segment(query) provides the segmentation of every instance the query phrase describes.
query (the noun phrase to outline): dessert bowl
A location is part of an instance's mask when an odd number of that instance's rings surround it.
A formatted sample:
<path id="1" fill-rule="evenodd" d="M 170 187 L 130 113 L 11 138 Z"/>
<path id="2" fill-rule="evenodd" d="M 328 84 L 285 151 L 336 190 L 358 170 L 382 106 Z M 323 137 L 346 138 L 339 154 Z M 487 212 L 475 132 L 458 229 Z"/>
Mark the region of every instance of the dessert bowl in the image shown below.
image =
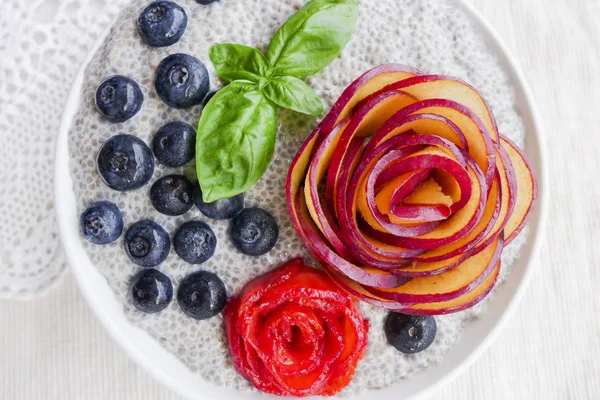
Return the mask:
<path id="1" fill-rule="evenodd" d="M 113 337 L 129 355 L 158 379 L 185 397 L 192 399 L 226 398 L 231 399 L 248 399 L 274 397 L 260 393 L 239 392 L 228 388 L 216 386 L 198 377 L 176 358 L 162 347 L 146 332 L 132 325 L 124 315 L 122 304 L 118 302 L 103 276 L 93 265 L 79 239 L 79 216 L 69 168 L 68 136 L 81 96 L 81 91 L 86 67 L 102 42 L 103 38 L 91 52 L 75 81 L 64 111 L 58 136 L 55 163 L 55 201 L 62 242 L 81 290 L 94 311 Z M 516 305 L 531 274 L 534 259 L 540 243 L 547 198 L 543 143 L 535 110 L 530 93 L 520 72 L 493 30 L 471 7 L 461 1 L 456 0 L 454 5 L 470 18 L 475 29 L 480 32 L 506 72 L 515 90 L 515 107 L 521 115 L 527 133 L 525 149 L 534 172 L 538 179 L 540 201 L 532 216 L 529 225 L 530 236 L 506 281 L 495 292 L 494 298 L 485 312 L 466 326 L 459 340 L 439 364 L 434 365 L 393 386 L 377 391 L 377 396 L 382 399 L 412 398 L 421 395 L 450 380 L 462 371 L 486 348 Z M 361 399 L 370 396 L 368 391 L 355 397 Z"/>

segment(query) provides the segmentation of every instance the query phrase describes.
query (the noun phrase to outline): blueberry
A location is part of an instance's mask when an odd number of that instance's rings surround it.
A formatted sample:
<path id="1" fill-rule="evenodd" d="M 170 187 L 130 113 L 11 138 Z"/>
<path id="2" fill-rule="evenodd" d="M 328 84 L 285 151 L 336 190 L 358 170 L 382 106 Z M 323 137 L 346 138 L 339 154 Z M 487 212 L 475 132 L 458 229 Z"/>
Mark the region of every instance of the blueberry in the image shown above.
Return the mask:
<path id="1" fill-rule="evenodd" d="M 399 351 L 405 354 L 414 354 L 422 351 L 428 348 L 433 342 L 435 338 L 437 329 L 435 318 L 431 316 L 419 316 L 407 315 L 395 312 L 390 312 L 385 322 L 385 332 L 388 342 Z"/>
<path id="2" fill-rule="evenodd" d="M 175 108 L 188 108 L 201 103 L 208 93 L 210 86 L 208 71 L 203 63 L 196 58 L 186 54 L 179 53 L 170 55 L 161 61 L 156 69 L 155 84 L 156 91 L 159 97 L 168 105 Z"/>
<path id="3" fill-rule="evenodd" d="M 193 160 L 195 153 L 196 131 L 193 127 L 186 123 L 181 121 L 173 121 L 160 128 L 154 137 L 152 147 L 157 160 L 161 163 L 169 167 L 181 167 Z"/>
<path id="4" fill-rule="evenodd" d="M 224 308 L 227 302 L 227 295 L 225 286 L 221 279 L 215 274 L 207 271 L 200 271 L 187 276 L 180 284 L 177 293 L 177 300 L 184 313 L 190 317 L 199 320 L 203 320 L 211 318 L 220 313 Z"/>
<path id="5" fill-rule="evenodd" d="M 130 286 L 130 292 L 131 300 L 136 308 L 141 311 L 147 313 L 156 313 L 165 309 L 171 303 L 173 296 L 173 287 L 171 281 L 168 276 L 154 269 L 143 270 L 133 277 Z"/>
<path id="6" fill-rule="evenodd" d="M 139 16 L 137 22 L 140 35 L 143 41 L 150 46 L 155 47 L 164 47 L 169 46 L 177 42 L 182 36 L 186 30 L 188 19 L 184 9 L 175 3 L 168 1 L 156 1 L 145 8 Z"/>
<path id="7" fill-rule="evenodd" d="M 268 211 L 255 207 L 253 208 L 247 208 L 242 211 L 232 220 L 230 233 L 232 241 L 241 252 L 247 255 L 258 256 L 266 254 L 274 247 L 278 240 L 279 232 L 278 226 L 274 217 Z"/>
<path id="8" fill-rule="evenodd" d="M 123 228 L 123 224 L 122 213 L 116 205 L 107 201 L 101 201 L 92 204 L 81 214 L 80 221 L 81 230 L 86 239 L 92 243 L 102 245 L 111 243 L 117 240 L 121 235 Z"/>
<path id="9" fill-rule="evenodd" d="M 153 267 L 158 265 L 166 259 L 169 253 L 171 244 L 169 236 L 165 229 L 154 221 L 148 220 L 142 220 L 134 224 L 126 231 L 124 243 L 126 251 L 133 262 L 143 267 Z"/>
<path id="10" fill-rule="evenodd" d="M 121 134 L 112 137 L 103 145 L 98 155 L 97 162 L 97 167 L 101 178 L 106 185 L 115 190 L 120 191 L 127 191 L 137 189 L 145 185 L 152 177 L 154 170 L 154 162 L 152 154 L 149 148 L 143 141 L 136 137 L 125 134 Z"/>
<path id="11" fill-rule="evenodd" d="M 155 209 L 160 213 L 171 216 L 176 216 L 184 214 L 191 209 L 193 205 L 192 198 L 193 185 L 184 175 L 168 175 L 157 180 L 152 186 L 150 190 L 150 199 Z"/>
<path id="12" fill-rule="evenodd" d="M 119 75 L 115 75 L 104 80 L 97 89 L 95 96 L 95 104 L 98 111 L 108 120 L 115 123 L 119 122 L 123 122 L 133 117 L 141 108 L 144 98 L 143 94 L 138 84 L 130 78 Z"/>
<path id="13" fill-rule="evenodd" d="M 230 219 L 234 217 L 242 211 L 244 207 L 244 195 L 240 194 L 231 198 L 219 200 L 209 203 L 203 201 L 201 188 L 197 184 L 194 188 L 192 197 L 193 201 L 199 210 L 207 217 L 216 220 L 221 220 Z"/>
<path id="14" fill-rule="evenodd" d="M 211 92 L 207 94 L 203 101 L 203 105 L 206 106 L 218 92 L 219 91 L 211 91 Z"/>
<path id="15" fill-rule="evenodd" d="M 173 240 L 174 251 L 185 261 L 192 264 L 200 264 L 210 259 L 214 254 L 217 243 L 217 239 L 212 229 L 206 223 L 199 221 L 188 221 L 182 225 L 175 234 Z"/>
<path id="16" fill-rule="evenodd" d="M 197 0 L 195 1 L 199 4 L 206 5 L 219 1 L 220 0 Z"/>

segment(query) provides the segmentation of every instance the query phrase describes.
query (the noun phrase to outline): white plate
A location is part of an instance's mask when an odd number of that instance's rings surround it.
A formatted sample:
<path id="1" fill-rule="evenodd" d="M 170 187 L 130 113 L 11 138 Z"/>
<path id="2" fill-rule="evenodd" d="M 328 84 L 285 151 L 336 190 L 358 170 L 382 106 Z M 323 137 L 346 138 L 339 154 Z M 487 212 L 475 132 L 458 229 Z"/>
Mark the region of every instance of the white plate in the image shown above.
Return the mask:
<path id="1" fill-rule="evenodd" d="M 144 331 L 130 324 L 123 313 L 123 307 L 115 298 L 105 279 L 92 264 L 80 241 L 76 201 L 69 169 L 68 133 L 79 105 L 85 69 L 101 43 L 101 39 L 90 54 L 74 83 L 63 115 L 57 141 L 55 164 L 55 204 L 62 242 L 81 291 L 93 310 L 117 343 L 139 364 L 163 383 L 186 398 L 197 400 L 219 399 L 246 400 L 276 398 L 262 393 L 247 393 L 216 386 L 195 375 L 176 358 L 162 347 Z M 481 317 L 467 325 L 459 341 L 438 365 L 432 366 L 393 386 L 375 393 L 378 400 L 414 399 L 436 389 L 454 378 L 468 367 L 489 345 L 518 302 L 531 275 L 534 259 L 539 250 L 547 206 L 547 182 L 544 145 L 539 122 L 530 92 L 520 71 L 493 29 L 472 7 L 461 0 L 455 0 L 457 6 L 470 17 L 476 29 L 480 31 L 506 71 L 516 91 L 516 106 L 524 120 L 526 131 L 526 151 L 539 184 L 539 201 L 530 222 L 530 238 L 505 283 L 499 287 L 488 309 Z M 374 393 L 366 392 L 356 397 L 356 400 L 371 399 Z"/>

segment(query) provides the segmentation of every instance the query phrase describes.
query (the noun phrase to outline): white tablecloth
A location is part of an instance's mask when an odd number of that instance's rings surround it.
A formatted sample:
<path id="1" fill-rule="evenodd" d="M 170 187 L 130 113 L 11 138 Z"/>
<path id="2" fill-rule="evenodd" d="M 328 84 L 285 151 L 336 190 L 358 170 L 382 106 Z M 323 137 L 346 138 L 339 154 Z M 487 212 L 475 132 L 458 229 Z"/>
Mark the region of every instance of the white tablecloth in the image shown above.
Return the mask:
<path id="1" fill-rule="evenodd" d="M 548 228 L 542 255 L 530 286 L 518 309 L 492 346 L 467 372 L 429 399 L 600 399 L 600 298 L 597 287 L 600 281 L 600 159 L 597 150 L 600 146 L 600 0 L 471 0 L 493 25 L 518 60 L 531 86 L 542 118 L 549 151 L 551 199 Z M 80 295 L 72 277 L 68 276 L 63 284 L 46 297 L 28 302 L 0 301 L 0 400 L 76 399 L 175 400 L 177 396 L 159 384 L 127 358 L 108 336 Z"/>

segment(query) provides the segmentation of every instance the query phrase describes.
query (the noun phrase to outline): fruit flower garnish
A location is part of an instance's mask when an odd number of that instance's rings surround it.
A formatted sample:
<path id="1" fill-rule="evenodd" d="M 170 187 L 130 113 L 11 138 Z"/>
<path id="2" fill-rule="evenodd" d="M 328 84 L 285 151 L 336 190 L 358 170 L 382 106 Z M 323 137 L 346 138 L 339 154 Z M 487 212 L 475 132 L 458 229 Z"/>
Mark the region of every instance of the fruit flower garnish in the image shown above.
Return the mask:
<path id="1" fill-rule="evenodd" d="M 246 284 L 239 296 L 229 302 L 224 312 L 224 322 L 236 370 L 259 390 L 276 395 L 306 396 L 313 395 L 333 395 L 348 385 L 354 374 L 355 367 L 362 356 L 367 344 L 368 322 L 363 319 L 354 300 L 332 282 L 326 274 L 321 271 L 305 266 L 301 259 L 296 259 Z"/>
<path id="2" fill-rule="evenodd" d="M 293 223 L 308 249 L 325 264 L 324 268 L 341 287 L 369 303 L 408 314 L 443 314 L 465 309 L 481 301 L 494 287 L 500 268 L 500 257 L 503 247 L 512 241 L 524 226 L 532 212 L 536 197 L 536 182 L 523 153 L 509 140 L 499 134 L 492 112 L 480 94 L 471 86 L 455 78 L 437 75 L 422 75 L 414 69 L 399 65 L 383 65 L 367 72 L 348 87 L 323 121 L 307 139 L 291 164 L 287 182 L 287 200 Z"/>

